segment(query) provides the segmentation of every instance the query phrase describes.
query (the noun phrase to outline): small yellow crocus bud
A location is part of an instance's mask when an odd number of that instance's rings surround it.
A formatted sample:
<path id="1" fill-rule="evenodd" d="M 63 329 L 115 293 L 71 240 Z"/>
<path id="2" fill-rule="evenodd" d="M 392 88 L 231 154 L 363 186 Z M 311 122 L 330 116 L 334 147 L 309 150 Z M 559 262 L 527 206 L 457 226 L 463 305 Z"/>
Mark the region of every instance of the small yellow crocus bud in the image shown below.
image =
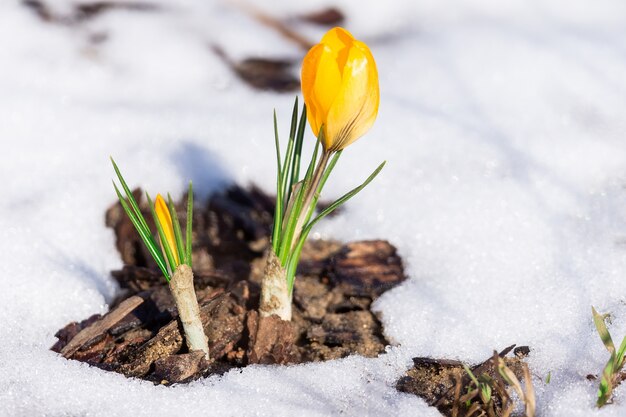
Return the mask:
<path id="1" fill-rule="evenodd" d="M 162 245 L 167 244 L 175 260 L 177 265 L 171 266 L 173 269 L 180 264 L 175 238 L 172 220 L 168 206 L 162 196 L 158 193 L 155 203 L 155 212 L 163 230 L 167 242 L 161 242 Z"/>
<path id="2" fill-rule="evenodd" d="M 345 29 L 336 27 L 326 33 L 319 44 L 312 47 L 303 60 L 302 75 L 302 90 L 307 110 L 307 116 L 311 127 L 315 135 L 319 136 L 321 128 L 324 132 L 322 146 L 326 152 L 340 151 L 363 135 L 373 124 L 377 115 L 379 104 L 379 90 L 378 75 L 374 59 L 367 45 L 357 40 Z"/>

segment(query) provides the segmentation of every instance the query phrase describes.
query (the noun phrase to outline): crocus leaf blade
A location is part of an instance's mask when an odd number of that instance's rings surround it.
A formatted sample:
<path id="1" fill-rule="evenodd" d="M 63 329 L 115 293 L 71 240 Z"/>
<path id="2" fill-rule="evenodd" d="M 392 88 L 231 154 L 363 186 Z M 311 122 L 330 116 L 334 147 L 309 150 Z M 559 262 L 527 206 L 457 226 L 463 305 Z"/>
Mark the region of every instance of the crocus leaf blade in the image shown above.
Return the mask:
<path id="1" fill-rule="evenodd" d="M 142 223 L 137 218 L 121 194 L 115 183 L 113 183 L 116 192 L 122 206 L 141 238 L 153 259 L 154 259 L 167 281 L 169 282 L 170 278 L 170 274 L 167 269 L 162 253 L 159 250 L 157 244 L 154 240 L 150 231 L 143 228 Z"/>
<path id="2" fill-rule="evenodd" d="M 129 201 L 134 213 L 135 213 L 143 228 L 149 230 L 149 228 L 146 222 L 141 213 L 139 206 L 126 182 L 123 177 L 120 170 L 115 162 L 111 156 L 110 158 L 117 176 Z"/>
<path id="3" fill-rule="evenodd" d="M 333 202 L 315 217 L 315 218 L 305 227 L 309 229 L 315 224 L 353 197 L 357 194 L 371 182 L 380 172 L 383 168 L 386 163 L 386 161 L 378 166 L 362 184 L 348 192 L 338 199 Z"/>
<path id="4" fill-rule="evenodd" d="M 187 209 L 186 230 L 186 253 L 187 257 L 186 264 L 190 267 L 192 267 L 192 255 L 193 233 L 193 228 L 192 230 L 193 222 L 193 192 L 192 183 L 190 180 L 188 191 Z"/>

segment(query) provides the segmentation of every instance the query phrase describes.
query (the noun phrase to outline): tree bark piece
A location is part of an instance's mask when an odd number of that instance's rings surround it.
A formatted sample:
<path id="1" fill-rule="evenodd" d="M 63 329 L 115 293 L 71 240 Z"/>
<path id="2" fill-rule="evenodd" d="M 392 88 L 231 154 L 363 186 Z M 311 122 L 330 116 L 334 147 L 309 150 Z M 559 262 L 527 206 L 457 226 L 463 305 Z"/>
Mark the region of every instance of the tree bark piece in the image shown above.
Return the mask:
<path id="1" fill-rule="evenodd" d="M 293 362 L 297 359 L 297 355 L 294 344 L 295 340 L 295 329 L 292 322 L 282 320 L 276 315 L 268 317 L 259 316 L 256 311 L 249 311 L 248 316 L 247 325 L 250 341 L 247 353 L 249 363 L 254 364 L 283 364 Z"/>
<path id="2" fill-rule="evenodd" d="M 388 242 L 383 240 L 374 240 L 370 241 L 360 241 L 347 244 L 343 247 L 339 254 L 333 257 L 328 272 L 332 282 L 346 294 L 358 296 L 368 296 L 375 298 L 406 279 L 401 259 L 397 254 L 396 248 Z"/>
<path id="3" fill-rule="evenodd" d="M 116 308 L 88 327 L 79 332 L 60 352 L 65 358 L 69 358 L 86 343 L 105 332 L 137 307 L 144 302 L 145 296 L 136 295 L 129 298 L 120 303 Z"/>

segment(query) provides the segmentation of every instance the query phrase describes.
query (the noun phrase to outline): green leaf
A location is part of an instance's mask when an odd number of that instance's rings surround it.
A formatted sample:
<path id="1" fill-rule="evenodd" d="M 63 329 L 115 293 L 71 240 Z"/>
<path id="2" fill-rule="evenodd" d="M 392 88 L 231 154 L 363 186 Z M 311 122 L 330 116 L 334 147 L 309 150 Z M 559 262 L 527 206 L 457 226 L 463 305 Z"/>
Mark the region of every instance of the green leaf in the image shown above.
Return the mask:
<path id="1" fill-rule="evenodd" d="M 624 358 L 626 354 L 626 335 L 623 339 L 619 348 L 616 355 L 616 367 L 619 372 L 623 366 L 624 362 Z"/>
<path id="2" fill-rule="evenodd" d="M 463 364 L 463 367 L 466 372 L 470 378 L 474 383 L 478 388 L 481 385 L 469 367 L 465 364 Z"/>
<path id="3" fill-rule="evenodd" d="M 278 177 L 280 178 L 282 175 L 281 159 L 280 150 L 279 136 L 278 132 L 277 119 L 276 112 L 274 109 L 273 116 L 274 133 L 275 139 L 275 145 L 277 164 Z"/>
<path id="4" fill-rule="evenodd" d="M 299 151 L 296 141 L 295 143 L 296 131 L 298 119 L 298 97 L 296 96 L 293 108 L 292 113 L 289 136 L 289 143 L 294 143 L 294 151 L 292 159 L 289 165 L 284 168 L 288 171 L 285 177 L 286 181 L 285 188 L 285 196 L 286 194 L 285 202 L 288 202 L 290 197 L 292 188 L 294 183 L 298 182 L 298 179 L 293 177 L 294 173 L 293 167 L 300 156 L 297 152 L 301 152 L 301 147 Z"/>
<path id="5" fill-rule="evenodd" d="M 613 388 L 612 382 L 614 370 L 613 367 L 614 355 L 612 354 L 610 359 L 605 367 L 603 371 L 603 375 L 600 383 L 599 388 L 597 395 L 598 396 L 597 405 L 599 407 L 601 407 L 607 403 L 610 399 Z"/>
<path id="6" fill-rule="evenodd" d="M 115 183 L 113 183 L 116 193 L 122 206 L 147 248 L 153 258 L 166 279 L 169 283 L 170 277 L 170 273 L 168 272 L 165 260 L 152 236 L 151 232 L 143 227 L 142 223 L 132 211 L 123 197 Z M 145 220 L 142 215 L 143 223 L 145 223 Z"/>
<path id="7" fill-rule="evenodd" d="M 481 384 L 480 389 L 480 395 L 482 400 L 484 404 L 488 404 L 491 400 L 492 391 L 490 385 L 486 384 Z"/>
<path id="8" fill-rule="evenodd" d="M 168 261 L 169 266 L 169 270 L 173 272 L 178 265 L 176 262 L 172 252 L 167 242 L 164 231 L 163 226 L 155 212 L 154 205 L 148 193 L 146 193 L 151 213 L 158 232 L 161 243 L 161 247 L 165 253 Z"/>
<path id="9" fill-rule="evenodd" d="M 340 156 L 343 151 L 344 150 L 340 150 L 333 155 L 322 175 L 320 182 L 308 211 L 308 212 L 305 218 L 305 224 L 308 223 L 315 210 L 316 207 L 323 188 L 330 174 L 334 168 L 337 163 Z"/>
<path id="10" fill-rule="evenodd" d="M 341 197 L 335 201 L 326 208 L 314 219 L 304 228 L 309 229 L 318 222 L 326 216 L 360 192 L 364 188 L 378 175 L 383 168 L 387 161 L 382 162 L 362 184 L 345 194 Z"/>
<path id="11" fill-rule="evenodd" d="M 318 139 L 314 148 L 314 152 L 313 153 L 306 172 L 303 181 L 308 182 L 310 182 L 313 175 L 313 173 L 315 169 L 315 165 L 317 161 L 317 155 L 318 155 L 321 144 L 321 140 Z M 323 131 L 320 131 L 320 135 L 319 138 L 323 138 Z"/>
<path id="12" fill-rule="evenodd" d="M 110 158 L 117 176 L 125 192 L 125 193 L 129 200 L 131 206 L 140 223 L 145 230 L 150 230 L 145 220 L 142 215 L 138 205 L 134 198 L 132 193 L 122 175 L 117 165 L 111 156 Z"/>
<path id="13" fill-rule="evenodd" d="M 175 207 L 170 194 L 168 192 L 168 206 L 172 220 L 173 225 L 176 248 L 178 256 L 180 263 L 185 263 L 186 258 L 185 247 L 182 237 L 182 233 L 179 220 L 177 211 Z"/>
<path id="14" fill-rule="evenodd" d="M 603 343 L 607 349 L 611 353 L 615 353 L 615 347 L 609 332 L 606 326 L 605 321 L 606 315 L 602 315 L 597 312 L 594 307 L 592 307 L 593 321 Z"/>
<path id="15" fill-rule="evenodd" d="M 304 134 L 306 130 L 306 119 L 307 121 L 306 105 L 304 105 L 302 111 L 296 135 L 295 142 L 294 160 L 292 166 L 290 186 L 291 191 L 294 185 L 299 182 L 302 147 L 303 144 Z M 297 103 L 297 97 L 296 99 L 296 105 Z"/>
<path id="16" fill-rule="evenodd" d="M 283 226 L 283 235 L 281 238 L 281 244 L 278 252 L 276 253 L 281 262 L 281 265 L 285 265 L 292 248 L 296 225 L 304 204 L 305 186 L 296 186 L 295 194 L 292 197 L 293 201 L 289 203 L 290 208 L 290 212 L 288 216 L 285 216 L 285 223 Z"/>
<path id="17" fill-rule="evenodd" d="M 313 226 L 322 219 L 359 192 L 373 180 L 383 168 L 386 162 L 386 161 L 379 165 L 375 171 L 359 186 L 344 195 L 330 205 L 304 227 L 293 250 L 288 253 L 283 264 L 286 269 L 286 274 L 290 291 L 292 290 L 298 261 L 305 242 Z"/>
<path id="18" fill-rule="evenodd" d="M 287 199 L 290 192 L 289 188 L 291 184 L 288 177 L 292 171 L 291 169 L 293 161 L 294 153 L 294 144 L 295 140 L 294 136 L 289 136 L 286 153 L 284 159 L 282 166 L 281 179 L 282 192 L 283 202 L 283 207 L 287 206 Z M 297 111 L 297 107 L 294 106 L 294 111 Z M 294 121 L 292 116 L 292 126 Z"/>
<path id="19" fill-rule="evenodd" d="M 193 230 L 192 226 L 193 222 L 193 194 L 192 181 L 189 182 L 188 193 L 187 209 L 186 230 L 186 253 L 187 257 L 186 264 L 190 267 L 192 267 L 192 252 L 193 234 Z"/>
<path id="20" fill-rule="evenodd" d="M 277 251 L 280 244 L 280 237 L 282 233 L 281 226 L 283 215 L 283 202 L 284 198 L 283 193 L 282 173 L 281 162 L 279 138 L 276 114 L 274 110 L 274 130 L 276 151 L 277 163 L 277 173 L 276 196 L 273 227 L 272 234 L 272 246 L 275 252 Z"/>

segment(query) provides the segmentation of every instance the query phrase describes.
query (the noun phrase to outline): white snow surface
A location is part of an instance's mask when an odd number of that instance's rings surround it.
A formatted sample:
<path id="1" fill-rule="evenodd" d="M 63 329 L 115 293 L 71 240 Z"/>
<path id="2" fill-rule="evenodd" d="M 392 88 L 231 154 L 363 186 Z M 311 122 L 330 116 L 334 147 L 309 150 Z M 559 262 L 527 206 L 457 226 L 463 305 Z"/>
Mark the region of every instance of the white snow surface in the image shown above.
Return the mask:
<path id="1" fill-rule="evenodd" d="M 201 198 L 231 182 L 255 183 L 272 193 L 275 167 L 271 115 L 275 107 L 285 132 L 294 95 L 254 91 L 237 79 L 207 45 L 218 44 L 235 59 L 251 56 L 301 58 L 303 51 L 227 2 L 160 1 L 156 12 L 110 11 L 76 26 L 46 24 L 18 2 L 0 1 L 0 177 L 3 187 L 0 214 L 0 416 L 168 416 L 172 415 L 241 416 L 438 416 L 420 398 L 395 391 L 394 382 L 410 367 L 413 356 L 435 356 L 477 362 L 509 344 L 529 345 L 539 416 L 626 416 L 626 384 L 616 389 L 615 402 L 599 411 L 594 407 L 597 384 L 584 376 L 599 373 L 609 357 L 592 325 L 590 306 L 612 313 L 611 333 L 619 342 L 626 333 L 626 5 L 622 0 L 405 1 L 255 2 L 264 11 L 283 19 L 333 3 L 347 13 L 346 27 L 369 44 L 377 60 L 381 87 L 380 113 L 373 130 L 345 151 L 326 189 L 327 198 L 336 197 L 363 180 L 382 159 L 389 162 L 379 177 L 347 206 L 343 214 L 318 226 L 313 238 L 390 239 L 405 260 L 408 280 L 375 302 L 392 345 L 376 359 L 353 357 L 325 363 L 283 367 L 255 366 L 170 389 L 65 360 L 49 350 L 57 330 L 69 322 L 104 312 L 118 290 L 109 270 L 122 267 L 111 230 L 104 227 L 103 212 L 115 199 L 109 154 L 115 157 L 131 185 L 180 196 L 191 178 Z M 73 4 L 64 0 L 47 1 L 54 13 L 67 14 Z M 315 41 L 324 29 L 306 25 L 301 32 Z M 103 35 L 107 40 L 95 44 L 89 39 Z"/>

